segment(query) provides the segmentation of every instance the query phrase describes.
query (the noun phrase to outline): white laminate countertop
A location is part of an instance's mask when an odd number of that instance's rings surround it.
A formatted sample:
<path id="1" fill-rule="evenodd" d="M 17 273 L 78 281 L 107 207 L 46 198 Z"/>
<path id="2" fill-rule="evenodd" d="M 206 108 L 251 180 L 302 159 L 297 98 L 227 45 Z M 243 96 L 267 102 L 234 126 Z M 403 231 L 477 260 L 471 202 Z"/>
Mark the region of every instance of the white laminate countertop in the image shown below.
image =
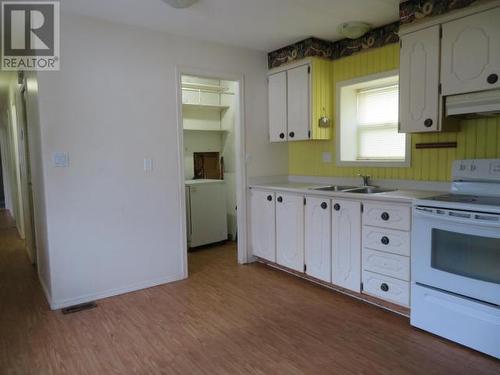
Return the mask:
<path id="1" fill-rule="evenodd" d="M 267 183 L 251 184 L 250 189 L 259 189 L 297 193 L 309 196 L 319 196 L 345 198 L 354 198 L 362 200 L 379 200 L 401 202 L 407 202 L 409 203 L 416 199 L 421 199 L 444 194 L 438 191 L 414 190 L 396 190 L 389 192 L 371 194 L 330 191 L 314 190 L 315 188 L 327 186 L 327 184 L 298 183 L 294 182 L 282 182 L 278 183 Z"/>
<path id="2" fill-rule="evenodd" d="M 206 184 L 213 183 L 225 183 L 225 181 L 224 180 L 210 179 L 196 179 L 194 180 L 185 180 L 185 185 L 189 186 L 194 185 Z"/>

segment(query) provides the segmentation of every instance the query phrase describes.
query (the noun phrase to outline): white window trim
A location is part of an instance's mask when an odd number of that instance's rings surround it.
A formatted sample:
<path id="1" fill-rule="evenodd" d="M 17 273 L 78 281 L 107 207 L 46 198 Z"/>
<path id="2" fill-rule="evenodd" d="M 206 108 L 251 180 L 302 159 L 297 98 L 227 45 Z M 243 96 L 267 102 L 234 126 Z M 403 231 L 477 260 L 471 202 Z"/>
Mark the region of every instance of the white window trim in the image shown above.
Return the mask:
<path id="1" fill-rule="evenodd" d="M 387 159 L 381 160 L 362 160 L 342 161 L 341 158 L 341 97 L 340 92 L 342 88 L 362 83 L 368 81 L 392 77 L 400 74 L 398 68 L 396 70 L 387 71 L 370 75 L 359 77 L 349 80 L 338 82 L 336 85 L 336 101 L 335 105 L 336 113 L 335 139 L 336 145 L 336 165 L 346 167 L 398 167 L 402 168 L 411 166 L 411 135 L 406 133 L 406 151 L 405 160 L 391 161 Z"/>

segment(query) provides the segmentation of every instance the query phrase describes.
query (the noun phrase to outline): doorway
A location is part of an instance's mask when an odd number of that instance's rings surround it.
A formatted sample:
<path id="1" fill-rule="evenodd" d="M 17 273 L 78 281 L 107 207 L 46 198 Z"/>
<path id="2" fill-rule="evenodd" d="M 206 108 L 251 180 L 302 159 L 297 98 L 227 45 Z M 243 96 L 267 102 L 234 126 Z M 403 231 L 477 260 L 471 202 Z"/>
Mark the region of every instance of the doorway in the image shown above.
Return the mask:
<path id="1" fill-rule="evenodd" d="M 181 195 L 184 199 L 181 205 L 183 214 L 184 264 L 185 276 L 188 277 L 188 254 L 195 254 L 197 250 L 207 254 L 214 248 L 237 252 L 237 263 L 247 263 L 246 240 L 246 175 L 244 157 L 244 133 L 242 77 L 229 76 L 222 74 L 212 74 L 180 68 L 178 72 L 178 132 L 179 140 Z"/>

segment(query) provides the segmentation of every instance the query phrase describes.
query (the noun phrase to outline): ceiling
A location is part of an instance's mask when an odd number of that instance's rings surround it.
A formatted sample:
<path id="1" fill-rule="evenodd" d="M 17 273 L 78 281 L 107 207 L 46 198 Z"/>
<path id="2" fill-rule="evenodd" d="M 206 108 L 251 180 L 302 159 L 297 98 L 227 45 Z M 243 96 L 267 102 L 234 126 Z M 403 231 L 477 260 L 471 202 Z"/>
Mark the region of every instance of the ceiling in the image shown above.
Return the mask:
<path id="1" fill-rule="evenodd" d="M 62 18 L 65 12 L 98 17 L 107 20 L 169 32 L 173 34 L 268 52 L 311 36 L 331 40 L 342 39 L 336 30 L 340 24 L 347 21 L 365 21 L 376 27 L 398 20 L 398 12 L 399 0 L 201 0 L 188 9 L 173 9 L 160 0 L 65 0 L 61 4 Z"/>

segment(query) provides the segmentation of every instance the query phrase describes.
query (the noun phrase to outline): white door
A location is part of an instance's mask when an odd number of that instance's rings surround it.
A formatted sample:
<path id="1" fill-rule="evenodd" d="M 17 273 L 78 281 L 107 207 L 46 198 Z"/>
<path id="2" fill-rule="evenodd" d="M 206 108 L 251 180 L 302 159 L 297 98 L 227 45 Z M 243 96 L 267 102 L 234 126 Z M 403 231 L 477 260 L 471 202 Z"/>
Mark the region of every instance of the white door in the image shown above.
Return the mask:
<path id="1" fill-rule="evenodd" d="M 327 282 L 331 282 L 331 211 L 329 199 L 315 198 L 307 197 L 305 209 L 305 262 L 307 274 L 316 278 Z"/>
<path id="2" fill-rule="evenodd" d="M 405 133 L 434 131 L 439 130 L 439 72 L 440 44 L 439 25 L 405 35 L 401 38 L 402 46 L 400 52 L 400 73 L 399 84 L 400 106 L 400 132 Z"/>
<path id="3" fill-rule="evenodd" d="M 276 263 L 276 237 L 275 214 L 275 196 L 273 192 L 261 191 L 252 189 L 250 197 L 251 202 L 250 215 L 251 248 L 253 255 Z"/>
<path id="4" fill-rule="evenodd" d="M 283 142 L 287 140 L 287 75 L 285 71 L 273 74 L 268 77 L 268 108 L 269 120 L 270 142 Z"/>
<path id="5" fill-rule="evenodd" d="M 332 201 L 332 283 L 353 291 L 360 292 L 361 276 L 361 202 L 336 199 Z"/>
<path id="6" fill-rule="evenodd" d="M 302 272 L 304 269 L 304 205 L 302 196 L 290 194 L 276 193 L 276 243 L 277 263 L 288 268 Z"/>
<path id="7" fill-rule="evenodd" d="M 500 87 L 500 21 L 500 7 L 443 24 L 441 78 L 442 76 L 442 89 L 443 95 L 450 95 L 491 89 Z"/>
<path id="8" fill-rule="evenodd" d="M 305 140 L 309 139 L 309 135 L 311 119 L 310 108 L 310 65 L 303 65 L 287 71 L 288 115 L 288 141 L 301 140 Z"/>

